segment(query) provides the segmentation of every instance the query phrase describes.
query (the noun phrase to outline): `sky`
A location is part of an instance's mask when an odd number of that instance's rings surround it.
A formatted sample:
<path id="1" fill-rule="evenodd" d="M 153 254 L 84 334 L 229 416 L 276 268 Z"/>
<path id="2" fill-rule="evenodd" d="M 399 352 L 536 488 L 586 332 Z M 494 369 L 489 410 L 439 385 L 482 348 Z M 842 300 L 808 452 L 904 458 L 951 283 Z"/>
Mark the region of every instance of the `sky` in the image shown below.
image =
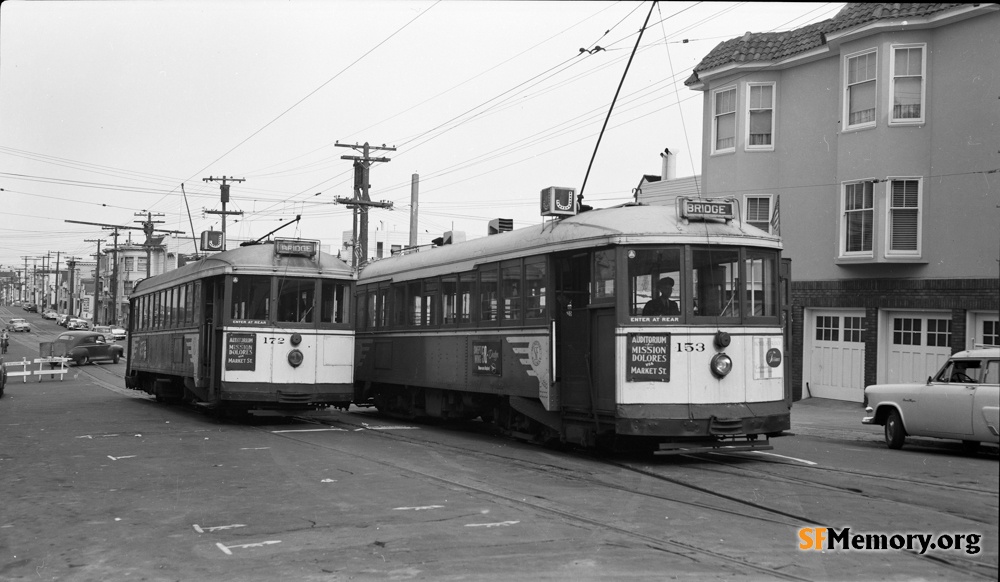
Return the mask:
<path id="1" fill-rule="evenodd" d="M 0 6 L 0 266 L 20 268 L 45 255 L 86 259 L 96 251 L 95 238 L 111 244 L 111 230 L 66 220 L 135 227 L 151 213 L 158 229 L 184 231 L 186 237 L 221 228 L 221 209 L 219 183 L 205 178 L 234 177 L 226 210 L 244 213 L 225 218 L 229 239 L 255 239 L 302 217 L 273 236 L 316 239 L 336 250 L 352 224 L 352 210 L 336 200 L 353 196 L 352 162 L 341 157 L 362 155 L 349 146 L 370 143 L 373 157 L 389 158 L 370 167 L 371 200 L 392 202 L 393 209 L 372 209 L 368 226 L 379 236 L 409 231 L 412 175 L 419 175 L 418 229 L 424 237 L 459 230 L 471 239 L 486 235 L 491 218 L 512 218 L 515 229 L 539 223 L 539 192 L 548 186 L 574 187 L 591 207 L 608 207 L 629 201 L 643 174 L 659 174 L 664 147 L 676 154 L 677 177 L 701 174 L 702 94 L 683 85 L 695 66 L 716 44 L 744 33 L 793 29 L 834 16 L 843 3 L 685 2 L 618 2 L 258 0 L 60 1 L 8 0 Z M 142 232 L 123 230 L 118 243 L 143 241 Z M 181 252 L 196 252 L 193 240 Z M 635 47 L 646 16 L 650 21 Z"/>

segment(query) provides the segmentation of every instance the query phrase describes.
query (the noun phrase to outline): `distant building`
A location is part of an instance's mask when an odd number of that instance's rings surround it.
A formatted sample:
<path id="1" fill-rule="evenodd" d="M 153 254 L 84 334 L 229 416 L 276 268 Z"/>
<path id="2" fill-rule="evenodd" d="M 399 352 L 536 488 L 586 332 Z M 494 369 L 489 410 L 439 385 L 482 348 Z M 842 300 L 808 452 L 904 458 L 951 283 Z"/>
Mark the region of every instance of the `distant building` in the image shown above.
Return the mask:
<path id="1" fill-rule="evenodd" d="M 998 262 L 1000 211 L 1000 118 L 997 99 L 1000 94 L 1000 6 L 992 3 L 849 4 L 830 20 L 786 32 L 750 33 L 721 43 L 704 57 L 685 84 L 704 93 L 703 195 L 738 197 L 746 220 L 783 237 L 785 257 L 791 257 L 792 345 L 788 347 L 795 397 L 814 396 L 861 402 L 865 384 L 923 381 L 952 353 L 979 344 L 1000 345 L 1000 266 Z"/>

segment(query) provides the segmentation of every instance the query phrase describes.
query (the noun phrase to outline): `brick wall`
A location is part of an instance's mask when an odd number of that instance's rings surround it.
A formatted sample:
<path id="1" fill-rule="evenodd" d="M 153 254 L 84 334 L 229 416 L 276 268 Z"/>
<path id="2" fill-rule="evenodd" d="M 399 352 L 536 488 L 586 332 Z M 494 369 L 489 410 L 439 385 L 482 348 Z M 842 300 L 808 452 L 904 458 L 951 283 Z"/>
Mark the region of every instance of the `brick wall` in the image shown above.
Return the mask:
<path id="1" fill-rule="evenodd" d="M 987 279 L 935 279 L 931 280 L 911 279 L 856 279 L 792 282 L 791 289 L 792 317 L 792 344 L 789 349 L 791 378 L 794 400 L 802 399 L 804 331 L 804 308 L 845 308 L 864 309 L 866 313 L 864 385 L 876 383 L 878 348 L 878 313 L 880 309 L 905 310 L 950 310 L 952 315 L 952 352 L 965 350 L 966 316 L 967 310 L 1000 310 L 1000 279 Z"/>

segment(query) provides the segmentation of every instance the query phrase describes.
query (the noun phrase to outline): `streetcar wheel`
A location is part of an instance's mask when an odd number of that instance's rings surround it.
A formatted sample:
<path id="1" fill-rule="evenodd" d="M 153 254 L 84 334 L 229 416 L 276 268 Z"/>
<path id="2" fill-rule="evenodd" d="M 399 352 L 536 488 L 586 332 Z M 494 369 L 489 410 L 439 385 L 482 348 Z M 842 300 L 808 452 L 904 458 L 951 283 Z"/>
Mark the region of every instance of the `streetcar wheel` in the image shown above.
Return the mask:
<path id="1" fill-rule="evenodd" d="M 967 453 L 972 454 L 977 453 L 980 447 L 980 441 L 963 440 L 962 443 L 962 450 Z"/>
<path id="2" fill-rule="evenodd" d="M 75 362 L 77 366 L 81 366 L 85 365 L 89 363 L 89 357 L 85 355 L 78 356 Z"/>
<path id="3" fill-rule="evenodd" d="M 901 449 L 905 440 L 905 430 L 898 411 L 894 409 L 889 414 L 884 426 L 885 428 L 885 438 L 888 448 L 893 449 Z"/>

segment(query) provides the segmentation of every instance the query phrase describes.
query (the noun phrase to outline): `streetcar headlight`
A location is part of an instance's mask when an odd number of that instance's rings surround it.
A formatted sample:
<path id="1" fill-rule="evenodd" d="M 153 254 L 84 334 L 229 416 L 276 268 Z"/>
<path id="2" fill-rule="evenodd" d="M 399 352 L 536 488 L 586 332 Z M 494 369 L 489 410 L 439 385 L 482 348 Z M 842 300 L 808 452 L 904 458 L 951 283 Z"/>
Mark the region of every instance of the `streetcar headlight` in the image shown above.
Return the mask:
<path id="1" fill-rule="evenodd" d="M 302 352 L 297 349 L 292 349 L 288 354 L 287 358 L 290 365 L 294 367 L 297 367 L 302 364 L 304 357 Z"/>
<path id="2" fill-rule="evenodd" d="M 711 358 L 710 367 L 713 374 L 720 378 L 722 378 L 729 374 L 732 370 L 733 364 L 731 358 L 724 353 L 720 353 Z"/>

